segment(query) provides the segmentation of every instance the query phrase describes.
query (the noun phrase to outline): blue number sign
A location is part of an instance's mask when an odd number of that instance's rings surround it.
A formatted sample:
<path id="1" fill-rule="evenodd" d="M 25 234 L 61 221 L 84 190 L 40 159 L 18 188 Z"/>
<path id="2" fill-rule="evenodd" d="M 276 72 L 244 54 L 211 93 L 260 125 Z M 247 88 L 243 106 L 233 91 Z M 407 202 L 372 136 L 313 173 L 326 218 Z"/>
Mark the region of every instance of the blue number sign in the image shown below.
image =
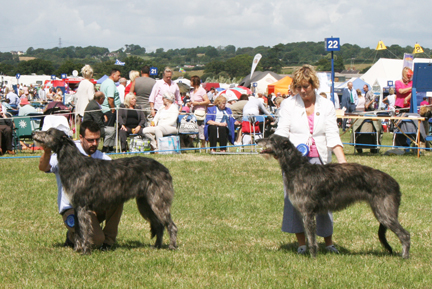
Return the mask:
<path id="1" fill-rule="evenodd" d="M 21 75 L 20 73 L 17 73 L 16 76 L 17 79 L 19 79 Z"/>
<path id="2" fill-rule="evenodd" d="M 62 79 L 66 79 L 67 78 L 67 74 L 63 73 L 62 75 L 61 73 L 61 77 Z"/>
<path id="3" fill-rule="evenodd" d="M 340 38 L 326 38 L 325 41 L 325 50 L 328 51 L 340 51 Z"/>
<path id="4" fill-rule="evenodd" d="M 51 75 L 51 79 L 54 80 L 56 79 L 56 75 Z"/>
<path id="5" fill-rule="evenodd" d="M 158 75 L 158 68 L 156 67 L 151 67 L 150 70 L 150 74 L 149 72 L 150 76 L 154 76 Z"/>

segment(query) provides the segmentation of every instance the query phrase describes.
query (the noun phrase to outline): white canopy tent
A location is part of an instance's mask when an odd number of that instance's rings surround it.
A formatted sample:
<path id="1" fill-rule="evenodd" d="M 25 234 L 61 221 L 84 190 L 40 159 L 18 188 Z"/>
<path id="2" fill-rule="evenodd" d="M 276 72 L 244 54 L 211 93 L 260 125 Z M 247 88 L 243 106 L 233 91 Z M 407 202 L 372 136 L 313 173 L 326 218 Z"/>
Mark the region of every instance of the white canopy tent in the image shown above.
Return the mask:
<path id="1" fill-rule="evenodd" d="M 383 98 L 383 93 L 384 87 L 388 87 L 387 82 L 389 81 L 393 81 L 393 86 L 397 79 L 398 80 L 402 78 L 403 60 L 395 59 L 391 59 L 381 58 L 361 77 L 364 81 L 372 85 L 372 90 L 376 98 L 379 98 L 379 108 L 384 106 L 382 102 Z"/>
<path id="2" fill-rule="evenodd" d="M 403 60 L 395 59 L 391 59 L 381 58 L 360 78 L 367 83 L 372 84 L 378 79 L 382 79 L 386 81 L 386 82 L 390 80 L 394 82 L 402 78 Z"/>

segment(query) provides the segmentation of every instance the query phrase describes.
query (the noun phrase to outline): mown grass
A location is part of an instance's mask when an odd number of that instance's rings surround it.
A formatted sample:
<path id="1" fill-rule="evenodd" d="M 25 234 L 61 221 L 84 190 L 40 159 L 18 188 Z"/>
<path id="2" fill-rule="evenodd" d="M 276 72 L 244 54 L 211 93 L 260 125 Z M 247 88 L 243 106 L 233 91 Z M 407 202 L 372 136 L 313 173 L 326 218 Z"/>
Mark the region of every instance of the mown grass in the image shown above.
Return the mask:
<path id="1" fill-rule="evenodd" d="M 280 170 L 276 161 L 255 155 L 227 156 L 189 153 L 180 155 L 151 155 L 170 169 L 173 176 L 176 194 L 172 209 L 173 218 L 178 227 L 178 251 L 167 250 L 168 239 L 165 233 L 164 249 L 156 250 L 152 248 L 148 224 L 142 220 L 133 201 L 126 203 L 119 229 L 118 242 L 115 251 L 103 252 L 96 250 L 89 256 L 82 256 L 63 246 L 66 231 L 57 212 L 55 176 L 37 171 L 38 159 L 0 159 L 0 288 L 41 287 L 72 288 L 81 287 L 207 288 L 427 288 L 432 286 L 430 263 L 432 256 L 430 216 L 432 207 L 432 198 L 430 192 L 431 158 L 429 154 L 418 159 L 414 156 L 353 155 L 352 147 L 346 146 L 345 151 L 349 161 L 368 165 L 389 173 L 400 183 L 403 195 L 400 216 L 401 224 L 411 232 L 411 260 L 402 260 L 400 243 L 391 231 L 386 234 L 397 255 L 390 256 L 382 248 L 377 237 L 378 224 L 366 204 L 358 204 L 335 214 L 334 241 L 342 253 L 338 255 L 327 254 L 320 238 L 320 251 L 316 259 L 296 254 L 297 243 L 293 235 L 282 233 L 280 229 L 283 204 L 283 190 Z"/>

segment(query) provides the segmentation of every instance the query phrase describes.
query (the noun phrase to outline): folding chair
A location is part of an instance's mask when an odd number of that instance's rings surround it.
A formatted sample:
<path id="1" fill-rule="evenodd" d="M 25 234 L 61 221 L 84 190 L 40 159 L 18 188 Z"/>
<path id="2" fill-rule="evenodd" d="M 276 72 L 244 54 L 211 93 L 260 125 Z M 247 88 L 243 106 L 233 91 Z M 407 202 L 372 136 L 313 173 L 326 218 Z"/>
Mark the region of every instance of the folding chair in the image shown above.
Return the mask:
<path id="1" fill-rule="evenodd" d="M 377 153 L 379 150 L 377 146 L 379 145 L 379 139 L 380 135 L 378 131 L 375 130 L 372 120 L 368 119 L 364 119 L 358 126 L 353 126 L 352 133 L 353 133 L 354 153 L 357 152 L 361 153 L 363 149 L 370 149 L 371 153 Z M 370 144 L 370 146 L 366 146 L 361 144 Z M 371 145 L 378 145 L 375 147 Z"/>
<path id="2" fill-rule="evenodd" d="M 417 127 L 416 123 L 412 120 L 406 119 L 408 120 L 401 120 L 397 125 L 398 127 L 395 126 L 393 140 L 393 146 L 405 146 L 409 147 L 413 145 L 413 143 L 416 147 L 418 142 L 417 133 Z M 406 149 L 407 152 L 410 149 Z"/>
<path id="3" fill-rule="evenodd" d="M 243 116 L 242 121 L 244 122 L 248 122 L 249 124 L 249 129 L 245 130 L 242 123 L 242 145 L 249 144 L 254 144 L 256 143 L 256 139 L 260 139 L 263 138 L 263 132 L 259 131 L 256 131 L 256 127 L 255 124 L 257 123 L 262 124 L 260 123 L 265 123 L 265 116 L 257 115 L 259 116 Z M 245 143 L 245 136 L 247 140 L 248 139 L 249 139 L 247 143 Z M 255 150 L 255 147 L 253 147 L 252 150 Z M 264 131 L 265 127 L 263 130 Z"/>
<path id="4" fill-rule="evenodd" d="M 199 133 L 198 132 L 192 133 L 181 133 L 179 130 L 178 135 L 179 135 L 181 140 L 182 140 L 182 136 L 187 136 L 187 137 L 191 136 L 195 136 L 192 138 L 194 139 L 196 143 L 195 142 L 195 147 L 201 148 L 201 143 L 199 137 L 198 138 Z M 179 114 L 177 123 L 178 129 L 180 126 L 181 120 L 185 117 L 187 117 L 193 114 Z M 200 151 L 201 153 L 201 150 Z"/>
<path id="5" fill-rule="evenodd" d="M 31 118 L 29 117 L 17 117 L 12 119 L 15 125 L 13 138 L 14 140 L 14 149 L 16 151 L 18 147 L 21 153 L 22 147 L 20 143 L 21 139 L 28 139 L 33 141 L 32 136 L 33 129 L 32 127 Z M 34 150 L 34 144 L 33 146 L 33 152 Z"/>

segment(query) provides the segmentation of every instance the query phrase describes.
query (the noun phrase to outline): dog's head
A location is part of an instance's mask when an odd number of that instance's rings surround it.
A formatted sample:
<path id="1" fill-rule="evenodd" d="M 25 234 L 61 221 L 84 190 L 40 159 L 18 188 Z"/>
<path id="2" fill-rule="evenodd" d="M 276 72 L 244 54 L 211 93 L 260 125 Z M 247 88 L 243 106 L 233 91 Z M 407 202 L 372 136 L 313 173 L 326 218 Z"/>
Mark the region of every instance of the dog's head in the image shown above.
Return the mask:
<path id="1" fill-rule="evenodd" d="M 51 128 L 46 131 L 38 131 L 33 133 L 32 137 L 35 142 L 43 147 L 45 147 L 50 148 L 53 152 L 58 153 L 63 146 L 69 143 L 73 143 L 73 142 L 63 131 L 53 128 Z"/>
<path id="2" fill-rule="evenodd" d="M 432 116 L 432 107 L 426 106 L 421 106 L 419 112 L 420 116 L 425 117 L 427 119 L 431 118 Z"/>
<path id="3" fill-rule="evenodd" d="M 290 141 L 289 138 L 274 134 L 268 138 L 261 139 L 257 140 L 257 144 L 263 148 L 260 154 L 269 154 L 273 155 L 278 158 L 282 157 L 286 157 L 294 154 L 302 156 L 301 154 L 296 148 Z"/>

